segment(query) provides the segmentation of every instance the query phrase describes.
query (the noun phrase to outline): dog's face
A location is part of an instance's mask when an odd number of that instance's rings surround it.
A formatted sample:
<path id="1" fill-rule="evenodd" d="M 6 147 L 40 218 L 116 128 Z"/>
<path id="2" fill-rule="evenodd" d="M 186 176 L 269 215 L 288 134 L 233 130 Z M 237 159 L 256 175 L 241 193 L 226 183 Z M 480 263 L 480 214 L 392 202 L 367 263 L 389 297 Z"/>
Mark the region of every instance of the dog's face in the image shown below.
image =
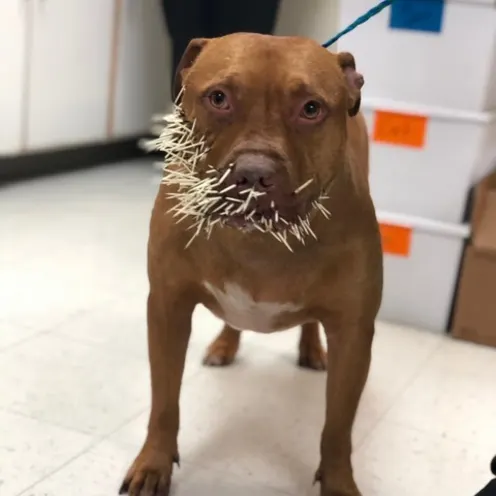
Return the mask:
<path id="1" fill-rule="evenodd" d="M 176 92 L 182 90 L 181 105 L 187 120 L 195 123 L 196 131 L 208 138 L 209 150 L 204 161 L 196 166 L 198 175 L 214 174 L 218 178 L 215 191 L 227 202 L 224 207 L 212 208 L 207 213 L 212 220 L 216 215 L 226 224 L 245 229 L 263 226 L 272 230 L 282 230 L 309 215 L 321 195 L 326 193 L 336 173 L 344 165 L 347 133 L 347 119 L 359 112 L 362 78 L 356 71 L 353 57 L 348 53 L 332 54 L 310 39 L 277 37 L 252 34 L 236 34 L 220 38 L 193 40 L 184 54 L 176 79 Z"/>

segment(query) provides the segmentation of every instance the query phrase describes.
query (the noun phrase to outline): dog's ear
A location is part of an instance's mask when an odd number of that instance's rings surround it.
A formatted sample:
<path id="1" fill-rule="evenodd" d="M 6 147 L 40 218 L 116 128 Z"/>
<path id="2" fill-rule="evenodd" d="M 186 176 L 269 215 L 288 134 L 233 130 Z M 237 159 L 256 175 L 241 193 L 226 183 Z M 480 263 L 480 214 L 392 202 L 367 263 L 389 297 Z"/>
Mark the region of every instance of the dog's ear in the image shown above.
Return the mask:
<path id="1" fill-rule="evenodd" d="M 176 100 L 183 86 L 183 82 L 186 72 L 194 65 L 195 61 L 203 49 L 208 44 L 209 40 L 205 38 L 197 38 L 191 40 L 188 45 L 176 69 L 172 92 L 173 100 Z"/>
<path id="2" fill-rule="evenodd" d="M 355 60 L 352 54 L 347 52 L 342 52 L 338 54 L 338 62 L 345 76 L 349 91 L 349 103 L 348 112 L 351 117 L 356 116 L 360 110 L 361 102 L 361 89 L 364 84 L 364 79 L 362 75 L 356 71 L 356 65 Z"/>

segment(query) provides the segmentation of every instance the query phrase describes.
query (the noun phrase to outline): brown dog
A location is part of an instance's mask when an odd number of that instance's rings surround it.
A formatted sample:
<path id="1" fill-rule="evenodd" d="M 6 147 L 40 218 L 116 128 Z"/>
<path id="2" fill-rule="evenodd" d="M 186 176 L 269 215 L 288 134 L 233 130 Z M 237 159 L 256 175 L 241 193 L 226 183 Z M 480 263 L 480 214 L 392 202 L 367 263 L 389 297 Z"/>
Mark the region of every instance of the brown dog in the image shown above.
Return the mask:
<path id="1" fill-rule="evenodd" d="M 152 382 L 152 405 L 147 440 L 124 480 L 121 492 L 137 496 L 167 496 L 174 463 L 178 463 L 179 396 L 194 306 L 202 303 L 227 324 L 207 353 L 206 364 L 220 365 L 231 363 L 239 346 L 239 329 L 249 329 L 267 333 L 302 325 L 299 363 L 303 366 L 328 369 L 326 420 L 321 443 L 321 462 L 316 475 L 323 496 L 360 496 L 353 477 L 351 432 L 357 408 L 368 373 L 375 320 L 382 294 L 382 253 L 378 227 L 368 185 L 368 140 L 364 120 L 359 112 L 362 78 L 355 70 L 355 61 L 349 53 L 332 54 L 309 39 L 238 34 L 210 40 L 192 40 L 178 70 L 177 86 L 184 89 L 181 104 L 186 122 L 195 122 L 195 129 L 208 137 L 208 149 L 193 173 L 200 177 L 215 176 L 215 202 L 226 196 L 243 205 L 236 209 L 196 208 L 194 218 L 184 206 L 185 222 L 177 224 L 171 210 L 176 209 L 182 191 L 165 182 L 158 193 L 151 220 L 148 255 L 150 290 L 148 301 L 149 352 Z M 328 360 L 319 342 L 318 322 L 323 324 L 327 340 Z M 197 237 L 188 245 L 192 232 L 196 227 Z M 242 194 L 253 194 L 245 202 Z M 199 224 L 198 212 L 205 216 Z"/>

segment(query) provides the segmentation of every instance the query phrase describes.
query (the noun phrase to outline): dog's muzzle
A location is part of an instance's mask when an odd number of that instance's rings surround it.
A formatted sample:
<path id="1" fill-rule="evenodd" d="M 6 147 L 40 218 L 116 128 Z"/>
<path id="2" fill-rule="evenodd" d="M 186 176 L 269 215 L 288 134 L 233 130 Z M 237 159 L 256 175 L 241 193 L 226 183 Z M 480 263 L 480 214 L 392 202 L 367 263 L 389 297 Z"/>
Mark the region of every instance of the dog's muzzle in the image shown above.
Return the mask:
<path id="1" fill-rule="evenodd" d="M 221 191 L 228 196 L 229 201 L 240 206 L 220 213 L 224 223 L 233 227 L 249 229 L 255 225 L 264 225 L 271 229 L 283 228 L 285 222 L 290 223 L 297 217 L 298 211 L 296 198 L 291 188 L 289 175 L 285 167 L 280 161 L 265 154 L 257 152 L 247 152 L 239 155 L 226 169 L 225 178 L 221 186 Z"/>

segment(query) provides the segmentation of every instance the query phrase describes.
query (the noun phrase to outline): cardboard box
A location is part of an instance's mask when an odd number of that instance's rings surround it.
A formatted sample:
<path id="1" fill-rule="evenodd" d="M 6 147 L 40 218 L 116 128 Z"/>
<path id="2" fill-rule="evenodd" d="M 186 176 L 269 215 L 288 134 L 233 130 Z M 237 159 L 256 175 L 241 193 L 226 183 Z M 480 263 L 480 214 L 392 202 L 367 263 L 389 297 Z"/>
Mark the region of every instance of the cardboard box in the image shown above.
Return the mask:
<path id="1" fill-rule="evenodd" d="M 472 218 L 473 234 L 471 245 L 467 248 L 464 258 L 456 305 L 453 332 L 454 337 L 482 344 L 496 347 L 496 172 L 484 179 L 476 191 Z"/>

